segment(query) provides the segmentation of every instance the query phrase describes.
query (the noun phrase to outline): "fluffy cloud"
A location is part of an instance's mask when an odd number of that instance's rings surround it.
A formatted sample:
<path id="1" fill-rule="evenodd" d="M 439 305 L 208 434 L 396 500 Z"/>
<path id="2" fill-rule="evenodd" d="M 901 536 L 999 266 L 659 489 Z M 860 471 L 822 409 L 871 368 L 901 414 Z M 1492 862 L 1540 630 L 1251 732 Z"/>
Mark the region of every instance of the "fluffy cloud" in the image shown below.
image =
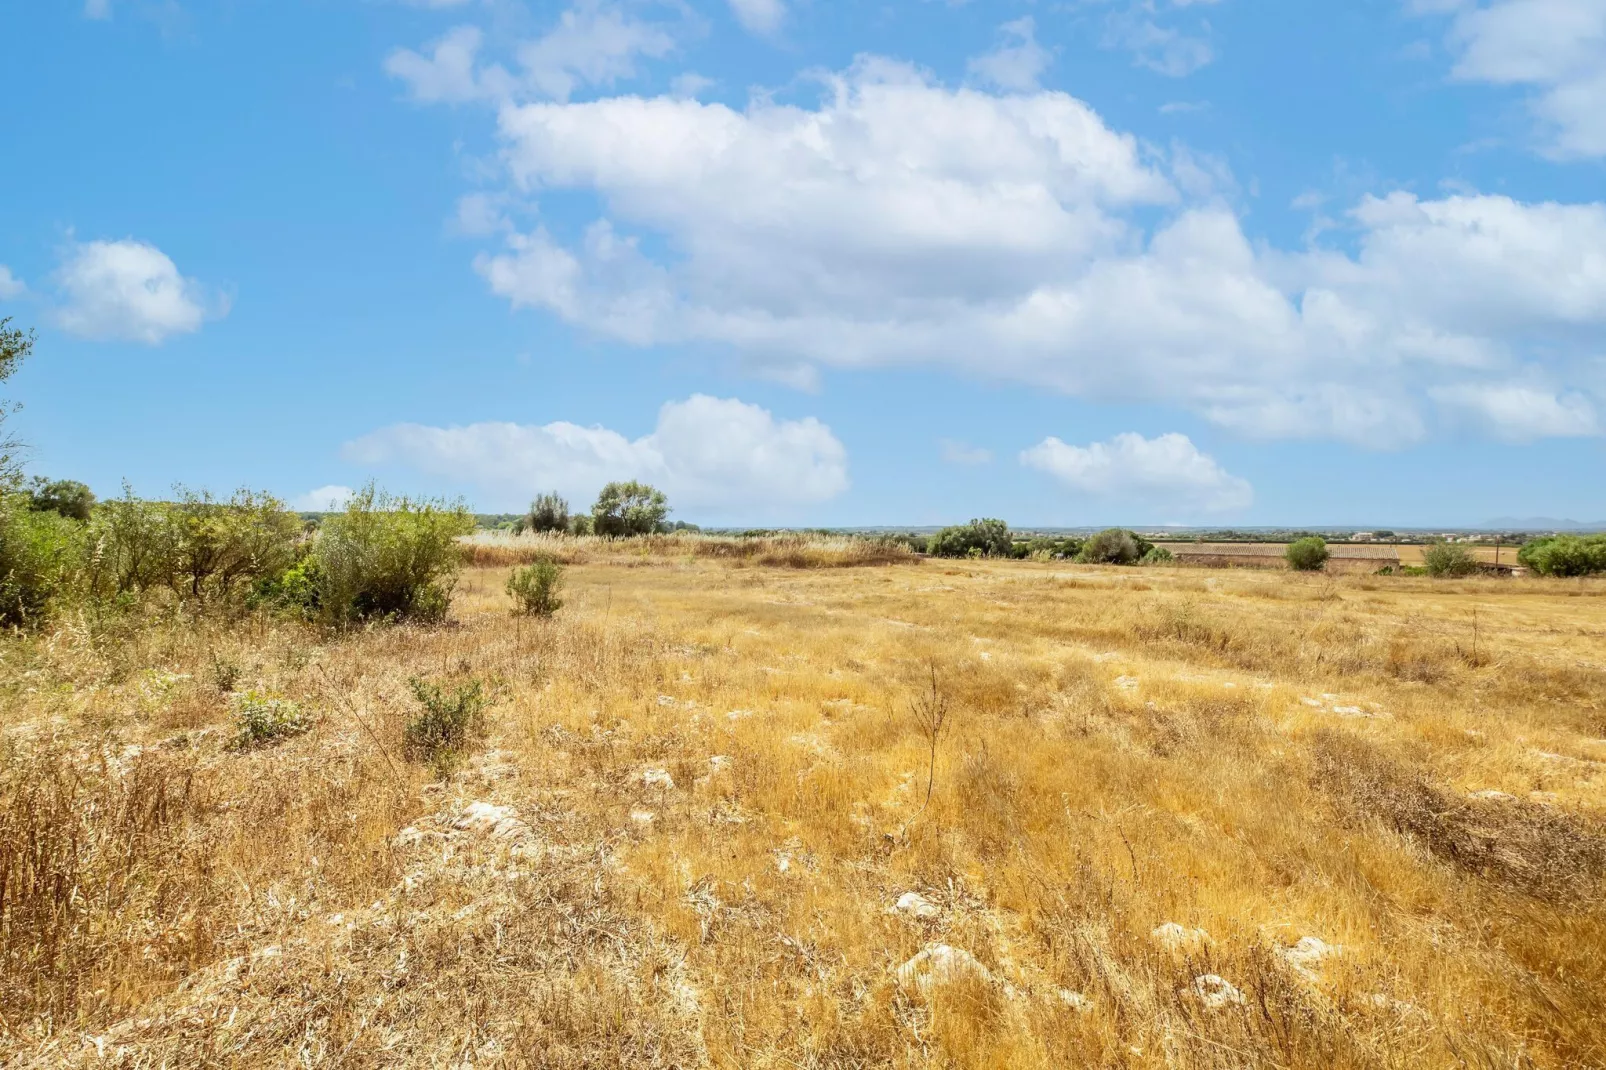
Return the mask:
<path id="1" fill-rule="evenodd" d="M 1052 62 L 1052 54 L 1035 41 L 1035 21 L 1028 15 L 1000 26 L 1001 43 L 993 50 L 971 60 L 967 67 L 972 77 L 1005 90 L 1021 92 L 1036 89 L 1041 76 Z"/>
<path id="2" fill-rule="evenodd" d="M 475 484 L 490 494 L 499 507 L 521 507 L 534 493 L 553 488 L 584 501 L 608 481 L 635 478 L 660 486 L 676 504 L 735 515 L 827 500 L 847 489 L 846 451 L 827 426 L 812 417 L 794 421 L 776 420 L 768 410 L 736 400 L 696 395 L 685 401 L 664 404 L 653 433 L 633 440 L 611 429 L 556 422 L 540 426 L 511 423 L 483 423 L 447 428 L 407 424 L 384 428 L 346 445 L 347 459 L 368 465 L 398 463 L 432 476 Z"/>
<path id="3" fill-rule="evenodd" d="M 1432 393 L 1435 400 L 1452 412 L 1462 415 L 1474 424 L 1507 441 L 1522 442 L 1544 437 L 1580 437 L 1597 435 L 1601 431 L 1594 406 L 1587 398 L 1576 392 L 1558 396 L 1554 391 L 1520 383 L 1462 384 L 1434 389 Z"/>
<path id="4" fill-rule="evenodd" d="M 118 241 L 93 241 L 74 245 L 54 277 L 63 300 L 55 315 L 62 329 L 87 338 L 136 341 L 154 345 L 175 334 L 196 332 L 210 312 L 219 316 L 227 312 L 226 302 L 209 300 L 198 282 L 182 277 L 173 261 L 152 244 L 127 239 Z"/>
<path id="5" fill-rule="evenodd" d="M 610 84 L 635 75 L 640 58 L 664 57 L 675 49 L 675 37 L 665 26 L 635 18 L 619 7 L 599 0 L 582 0 L 561 14 L 556 24 L 544 35 L 518 43 L 514 49 L 516 63 L 511 71 L 502 64 L 480 62 L 485 36 L 477 26 L 458 26 L 428 46 L 427 55 L 408 49 L 396 49 L 385 61 L 386 72 L 407 84 L 413 98 L 421 102 L 499 101 L 524 97 L 567 100 L 579 87 Z"/>
<path id="6" fill-rule="evenodd" d="M 293 510 L 308 512 L 323 512 L 339 510 L 354 496 L 355 492 L 352 488 L 340 485 L 328 485 L 308 492 L 291 500 L 290 505 Z"/>
<path id="7" fill-rule="evenodd" d="M 25 283 L 14 275 L 6 265 L 0 265 L 0 300 L 9 300 L 20 296 L 28 290 Z"/>
<path id="8" fill-rule="evenodd" d="M 1096 497 L 1160 505 L 1170 508 L 1226 511 L 1246 509 L 1254 502 L 1250 483 L 1225 471 L 1216 461 L 1199 451 L 1187 436 L 1174 432 L 1151 439 L 1129 432 L 1115 435 L 1110 441 L 1075 447 L 1052 436 L 1020 454 L 1022 464 L 1047 473 L 1072 490 Z"/>
<path id="9" fill-rule="evenodd" d="M 1252 243 L 1235 214 L 1201 190 L 1188 155 L 1156 159 L 1078 100 L 1057 91 L 1004 95 L 942 86 L 907 66 L 867 58 L 832 80 L 816 108 L 753 101 L 743 111 L 686 99 L 632 97 L 503 107 L 498 120 L 507 175 L 521 197 L 564 188 L 599 194 L 606 214 L 569 242 L 545 230 L 509 233 L 505 249 L 481 255 L 476 265 L 496 294 L 630 344 L 715 343 L 792 376 L 814 364 L 850 366 L 927 363 L 1102 399 L 1175 403 L 1249 435 L 1335 437 L 1386 448 L 1427 434 L 1433 389 L 1540 371 L 1573 390 L 1606 322 L 1606 205 L 1527 204 L 1503 197 L 1472 195 L 1426 200 L 1402 193 L 1361 201 L 1336 232 L 1345 247 L 1282 252 Z"/>
<path id="10" fill-rule="evenodd" d="M 729 0 L 732 12 L 740 23 L 751 32 L 762 35 L 772 35 L 779 30 L 786 16 L 786 8 L 783 0 Z"/>
<path id="11" fill-rule="evenodd" d="M 1416 10 L 1454 13 L 1449 42 L 1459 55 L 1452 74 L 1462 80 L 1529 87 L 1535 92 L 1530 104 L 1546 151 L 1560 157 L 1597 157 L 1606 155 L 1606 0 L 1414 0 Z"/>

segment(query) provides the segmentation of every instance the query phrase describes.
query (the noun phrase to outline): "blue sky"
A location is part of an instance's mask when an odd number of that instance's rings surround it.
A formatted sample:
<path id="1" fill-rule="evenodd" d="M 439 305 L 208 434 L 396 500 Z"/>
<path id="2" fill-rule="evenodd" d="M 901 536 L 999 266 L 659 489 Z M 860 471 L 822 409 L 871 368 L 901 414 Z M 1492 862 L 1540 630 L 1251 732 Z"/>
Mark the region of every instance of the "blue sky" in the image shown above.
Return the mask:
<path id="1" fill-rule="evenodd" d="M 265 488 L 308 507 L 372 478 L 397 491 L 464 496 L 481 510 L 509 510 L 549 487 L 584 503 L 607 478 L 647 478 L 668 490 L 681 518 L 712 523 L 927 524 L 995 514 L 1021 526 L 1126 523 L 1462 525 L 1501 515 L 1606 517 L 1606 0 L 1176 0 L 843 4 L 798 0 L 528 3 L 511 0 L 66 0 L 6 6 L 0 33 L 15 44 L 0 72 L 9 165 L 0 175 L 0 314 L 39 328 L 37 355 L 9 385 L 34 471 L 157 495 L 173 485 Z"/>

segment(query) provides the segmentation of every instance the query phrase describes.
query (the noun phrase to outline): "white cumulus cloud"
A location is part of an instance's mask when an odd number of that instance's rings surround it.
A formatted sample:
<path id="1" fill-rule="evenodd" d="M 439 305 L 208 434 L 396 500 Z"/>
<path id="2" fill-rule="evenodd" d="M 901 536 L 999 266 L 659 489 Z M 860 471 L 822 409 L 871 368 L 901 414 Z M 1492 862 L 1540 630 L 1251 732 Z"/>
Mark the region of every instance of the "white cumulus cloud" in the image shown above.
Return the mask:
<path id="1" fill-rule="evenodd" d="M 1200 452 L 1188 437 L 1179 433 L 1163 434 L 1151 439 L 1131 431 L 1115 435 L 1111 440 L 1083 446 L 1069 445 L 1053 436 L 1020 454 L 1021 463 L 1050 475 L 1070 489 L 1091 496 L 1182 509 L 1228 511 L 1245 509 L 1254 502 L 1250 483 L 1225 471 L 1214 459 Z"/>
<path id="2" fill-rule="evenodd" d="M 511 51 L 515 61 L 510 65 L 480 59 L 487 44 L 485 32 L 469 24 L 452 29 L 420 52 L 404 48 L 393 51 L 384 62 L 386 72 L 406 84 L 413 98 L 424 103 L 510 100 L 524 98 L 566 100 L 583 86 L 606 85 L 635 76 L 642 58 L 661 58 L 676 49 L 675 36 L 665 24 L 639 19 L 618 5 L 599 0 L 582 0 L 563 12 L 545 34 L 513 43 Z"/>
<path id="3" fill-rule="evenodd" d="M 1452 415 L 1465 418 L 1505 441 L 1520 442 L 1549 437 L 1580 437 L 1598 435 L 1601 431 L 1595 408 L 1588 398 L 1576 392 L 1559 395 L 1554 391 L 1521 383 L 1494 383 L 1490 384 L 1459 384 L 1437 388 L 1432 391 L 1433 398 Z"/>
<path id="4" fill-rule="evenodd" d="M 55 312 L 59 326 L 71 333 L 93 339 L 115 339 L 157 344 L 173 335 L 197 331 L 209 314 L 220 315 L 226 312 L 226 302 L 210 300 L 198 282 L 181 276 L 174 262 L 154 245 L 130 239 L 114 241 L 92 241 L 73 245 L 54 277 L 63 301 Z"/>
<path id="5" fill-rule="evenodd" d="M 15 276 L 6 265 L 0 264 L 0 300 L 9 300 L 20 296 L 27 292 L 27 288 L 23 280 Z"/>
<path id="6" fill-rule="evenodd" d="M 502 108 L 498 125 L 511 190 L 534 200 L 550 189 L 594 192 L 604 213 L 572 241 L 542 230 L 508 232 L 503 249 L 481 253 L 476 266 L 496 294 L 630 344 L 706 343 L 734 349 L 751 367 L 779 369 L 803 382 L 808 367 L 930 364 L 1094 398 L 1176 404 L 1249 435 L 1342 438 L 1381 449 L 1425 436 L 1431 389 L 1479 376 L 1511 376 L 1534 366 L 1565 389 L 1580 389 L 1606 323 L 1606 204 L 1528 203 L 1475 193 L 1426 200 L 1403 192 L 1362 199 L 1330 236 L 1341 245 L 1282 251 L 1252 241 L 1186 152 L 1160 159 L 1105 124 L 1087 104 L 1058 91 L 1000 94 L 941 85 L 908 66 L 868 57 L 830 81 L 815 108 L 755 100 L 741 110 L 682 98 L 619 96 L 582 103 L 536 103 Z"/>
<path id="7" fill-rule="evenodd" d="M 733 14 L 742 25 L 752 33 L 768 36 L 777 32 L 785 20 L 786 8 L 783 0 L 728 0 Z"/>
<path id="8" fill-rule="evenodd" d="M 1052 62 L 1052 54 L 1035 40 L 1035 20 L 1028 15 L 1000 26 L 1001 41 L 994 50 L 969 60 L 967 68 L 972 77 L 1005 90 L 1022 92 L 1036 89 L 1040 78 Z"/>
<path id="9" fill-rule="evenodd" d="M 1526 87 L 1533 93 L 1530 103 L 1544 151 L 1559 157 L 1597 157 L 1606 155 L 1606 0 L 1413 0 L 1416 10 L 1454 13 L 1448 42 L 1458 55 L 1452 74 L 1461 80 Z"/>
<path id="10" fill-rule="evenodd" d="M 322 512 L 341 510 L 356 493 L 352 488 L 340 485 L 328 485 L 310 491 L 291 500 L 290 505 L 293 510 L 307 512 Z"/>
<path id="11" fill-rule="evenodd" d="M 584 502 L 609 480 L 641 479 L 662 488 L 676 504 L 735 516 L 828 500 L 848 488 L 847 451 L 827 426 L 815 419 L 779 420 L 761 406 L 697 394 L 684 401 L 665 403 L 652 433 L 633 440 L 611 429 L 556 421 L 542 426 L 492 421 L 449 428 L 406 424 L 384 428 L 349 443 L 343 452 L 350 461 L 367 465 L 400 464 L 431 476 L 479 487 L 500 507 L 521 507 L 533 494 L 553 488 Z"/>

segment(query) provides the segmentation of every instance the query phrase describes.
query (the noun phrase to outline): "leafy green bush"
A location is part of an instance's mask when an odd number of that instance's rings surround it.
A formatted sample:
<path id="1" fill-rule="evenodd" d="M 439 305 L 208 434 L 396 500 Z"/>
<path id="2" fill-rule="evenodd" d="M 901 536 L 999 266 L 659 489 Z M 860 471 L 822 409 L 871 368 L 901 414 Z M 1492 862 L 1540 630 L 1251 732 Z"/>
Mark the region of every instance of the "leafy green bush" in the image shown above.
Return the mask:
<path id="1" fill-rule="evenodd" d="M 451 687 L 415 678 L 409 682 L 421 709 L 406 725 L 404 737 L 409 757 L 428 762 L 441 776 L 453 769 L 472 740 L 484 733 L 484 715 L 487 699 L 482 681 L 475 677 Z"/>
<path id="2" fill-rule="evenodd" d="M 594 533 L 593 517 L 589 514 L 581 513 L 572 516 L 570 522 L 570 534 L 577 536 L 588 536 Z"/>
<path id="3" fill-rule="evenodd" d="M 6 495 L 0 499 L 0 625 L 12 627 L 33 626 L 45 620 L 56 605 L 71 594 L 77 584 L 86 549 L 85 525 L 52 511 L 36 511 L 30 508 L 26 496 Z"/>
<path id="4" fill-rule="evenodd" d="M 231 745 L 234 749 L 246 749 L 270 744 L 309 731 L 312 726 L 312 719 L 300 706 L 290 700 L 271 696 L 254 690 L 235 697 L 234 710 L 238 731 Z"/>
<path id="5" fill-rule="evenodd" d="M 1478 571 L 1477 561 L 1473 554 L 1464 546 L 1445 542 L 1434 542 L 1423 550 L 1423 565 L 1428 575 L 1440 578 L 1451 578 L 1467 576 Z"/>
<path id="6" fill-rule="evenodd" d="M 971 519 L 967 525 L 944 528 L 927 541 L 927 553 L 940 557 L 1014 557 L 1013 544 L 1007 523 L 998 519 Z"/>
<path id="7" fill-rule="evenodd" d="M 69 480 L 47 480 L 43 477 L 34 477 L 29 492 L 31 508 L 37 511 L 52 511 L 69 518 L 82 521 L 89 521 L 93 508 L 95 496 L 88 486 L 80 482 Z"/>
<path id="8" fill-rule="evenodd" d="M 1318 536 L 1310 536 L 1296 540 L 1287 546 L 1285 555 L 1290 567 L 1297 571 L 1323 571 L 1331 553 L 1324 539 Z"/>
<path id="9" fill-rule="evenodd" d="M 550 558 L 542 558 L 524 568 L 513 570 L 506 587 L 508 593 L 513 596 L 521 611 L 527 615 L 549 617 L 562 607 L 563 601 L 559 596 L 563 583 L 564 566 Z"/>
<path id="10" fill-rule="evenodd" d="M 1143 556 L 1138 563 L 1145 566 L 1165 565 L 1174 563 L 1175 558 L 1171 551 L 1164 547 L 1151 545 L 1149 549 Z"/>
<path id="11" fill-rule="evenodd" d="M 1563 577 L 1579 576 L 1606 572 L 1606 533 L 1587 536 L 1561 535 L 1533 540 L 1522 547 L 1518 554 L 1518 561 L 1540 575 Z"/>
<path id="12" fill-rule="evenodd" d="M 1129 565 L 1141 561 L 1154 546 L 1127 529 L 1111 528 L 1094 535 L 1084 543 L 1077 559 L 1083 563 Z"/>
<path id="13" fill-rule="evenodd" d="M 663 523 L 669 511 L 665 495 L 651 486 L 634 481 L 610 483 L 604 487 L 592 509 L 592 523 L 594 535 L 618 537 L 650 534 L 656 532 Z"/>
<path id="14" fill-rule="evenodd" d="M 1039 536 L 1024 543 L 1016 543 L 1014 556 L 1043 561 L 1058 559 L 1074 559 L 1080 554 L 1083 544 L 1082 540 L 1072 537 L 1061 538 L 1043 537 Z"/>
<path id="15" fill-rule="evenodd" d="M 527 513 L 514 523 L 513 530 L 517 533 L 566 533 L 569 529 L 571 520 L 568 502 L 555 492 L 541 495 L 533 500 Z"/>
<path id="16" fill-rule="evenodd" d="M 445 618 L 460 560 L 458 537 L 471 533 L 475 523 L 465 507 L 384 495 L 371 485 L 353 496 L 343 511 L 324 520 L 306 558 L 278 580 L 277 588 L 287 603 L 300 605 L 308 614 L 325 623 L 339 625 L 376 618 L 435 622 Z"/>

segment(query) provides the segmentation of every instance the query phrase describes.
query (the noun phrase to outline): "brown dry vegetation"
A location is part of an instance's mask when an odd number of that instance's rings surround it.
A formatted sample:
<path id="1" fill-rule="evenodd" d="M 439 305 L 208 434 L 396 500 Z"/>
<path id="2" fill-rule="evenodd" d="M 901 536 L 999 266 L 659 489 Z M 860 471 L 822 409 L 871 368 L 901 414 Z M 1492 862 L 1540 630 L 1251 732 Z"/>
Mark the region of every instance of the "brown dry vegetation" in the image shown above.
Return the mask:
<path id="1" fill-rule="evenodd" d="M 0 1063 L 7 1066 L 1606 1067 L 1606 586 L 1598 582 L 1374 579 L 991 562 L 800 570 L 680 552 L 637 556 L 571 547 L 568 606 L 547 623 L 510 617 L 501 568 L 466 574 L 450 627 L 328 635 L 262 618 L 78 622 L 5 645 L 0 723 Z M 488 736 L 446 782 L 404 756 L 403 728 L 415 709 L 409 678 L 488 680 Z M 316 714 L 313 731 L 266 747 L 233 749 L 225 684 L 285 695 Z M 948 713 L 925 806 L 929 745 L 912 715 L 935 669 Z M 937 944 L 974 955 L 934 984 L 900 983 L 897 967 Z M 1320 959 L 1289 953 L 1306 936 L 1340 949 Z M 1171 922 L 1187 930 L 1168 946 L 1153 931 Z M 919 911 L 891 909 L 907 891 L 923 896 Z"/>

